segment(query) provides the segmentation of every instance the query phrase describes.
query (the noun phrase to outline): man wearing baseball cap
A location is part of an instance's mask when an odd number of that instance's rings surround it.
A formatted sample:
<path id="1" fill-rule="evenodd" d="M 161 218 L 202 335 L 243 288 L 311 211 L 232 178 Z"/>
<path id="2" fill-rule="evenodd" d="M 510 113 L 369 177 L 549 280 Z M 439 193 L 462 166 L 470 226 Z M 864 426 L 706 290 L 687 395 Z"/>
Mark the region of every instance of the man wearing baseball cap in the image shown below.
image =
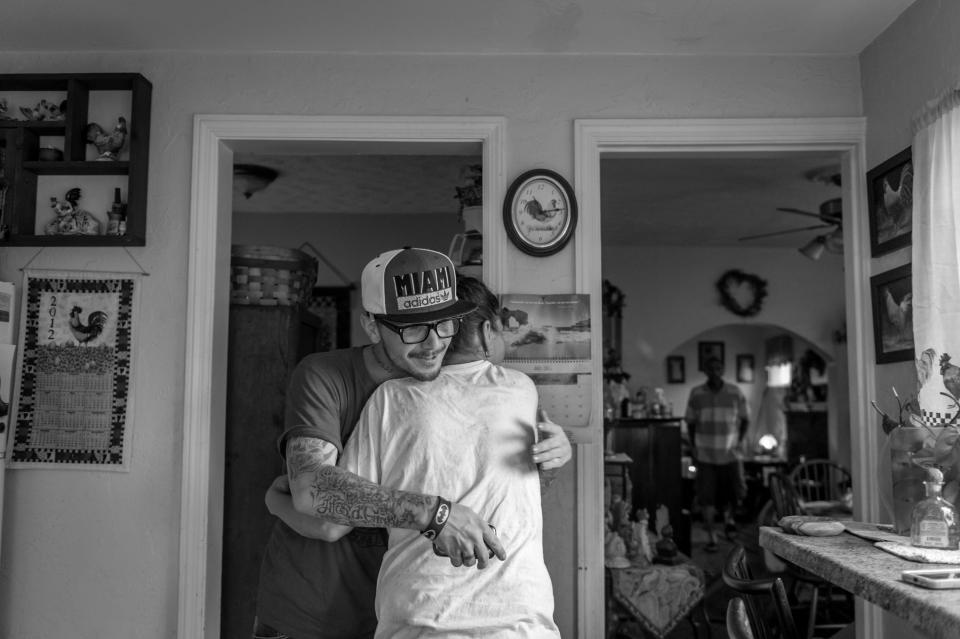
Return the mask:
<path id="1" fill-rule="evenodd" d="M 386 545 L 383 528 L 400 528 L 426 532 L 437 529 L 438 520 L 445 520 L 433 542 L 439 553 L 449 556 L 451 564 L 484 567 L 494 558 L 505 559 L 507 555 L 494 530 L 478 514 L 458 503 L 450 504 L 438 496 L 386 489 L 335 466 L 369 396 L 385 380 L 410 376 L 426 382 L 437 377 L 451 339 L 459 330 L 460 318 L 474 310 L 475 305 L 457 299 L 453 262 L 440 252 L 417 248 L 406 248 L 383 253 L 365 266 L 360 283 L 364 314 L 360 321 L 372 345 L 310 355 L 298 364 L 289 383 L 285 415 L 285 430 L 278 443 L 286 462 L 289 485 L 297 511 L 311 515 L 291 516 L 284 506 L 270 509 L 283 519 L 277 522 L 267 544 L 260 577 L 254 637 L 304 639 L 372 638 L 377 622 L 373 607 L 377 575 Z M 534 460 L 544 469 L 560 467 L 571 458 L 569 443 L 558 426 L 546 422 L 539 427 L 550 436 L 533 446 Z M 325 522 L 375 528 L 357 528 L 337 542 L 325 542 Z"/>

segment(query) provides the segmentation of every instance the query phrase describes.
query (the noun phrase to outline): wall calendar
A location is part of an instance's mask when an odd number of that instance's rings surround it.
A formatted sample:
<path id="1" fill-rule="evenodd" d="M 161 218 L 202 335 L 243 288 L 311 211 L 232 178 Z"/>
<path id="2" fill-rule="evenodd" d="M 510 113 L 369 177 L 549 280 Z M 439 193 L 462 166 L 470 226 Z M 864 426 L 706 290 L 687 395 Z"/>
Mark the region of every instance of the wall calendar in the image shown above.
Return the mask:
<path id="1" fill-rule="evenodd" d="M 130 441 L 128 423 L 132 408 L 131 390 L 134 370 L 133 349 L 140 276 L 136 274 L 79 273 L 26 270 L 24 278 L 20 339 L 8 466 L 12 468 L 65 467 L 128 470 Z"/>
<path id="2" fill-rule="evenodd" d="M 501 317 L 506 348 L 504 366 L 522 371 L 531 377 L 537 386 L 541 406 L 553 422 L 566 427 L 586 427 L 590 421 L 592 406 L 591 358 L 591 330 L 589 294 L 503 294 L 501 298 Z"/>

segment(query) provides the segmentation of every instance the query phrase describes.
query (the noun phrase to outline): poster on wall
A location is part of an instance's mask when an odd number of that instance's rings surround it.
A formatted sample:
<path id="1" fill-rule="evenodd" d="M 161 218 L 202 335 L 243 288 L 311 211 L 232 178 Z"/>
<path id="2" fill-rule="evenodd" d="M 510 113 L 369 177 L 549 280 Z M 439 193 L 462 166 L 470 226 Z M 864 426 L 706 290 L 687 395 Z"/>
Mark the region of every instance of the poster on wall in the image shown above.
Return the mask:
<path id="1" fill-rule="evenodd" d="M 501 298 L 501 319 L 506 350 L 503 365 L 527 373 L 537 386 L 540 398 L 540 405 L 552 421 L 565 427 L 586 427 L 589 423 L 592 405 L 591 360 L 591 332 L 589 294 L 503 294 Z"/>
<path id="2" fill-rule="evenodd" d="M 128 424 L 132 413 L 133 351 L 136 314 L 139 304 L 139 275 L 127 273 L 77 273 L 27 269 L 24 276 L 23 298 L 11 434 L 8 449 L 8 468 L 87 468 L 99 470 L 129 471 L 130 434 Z"/>

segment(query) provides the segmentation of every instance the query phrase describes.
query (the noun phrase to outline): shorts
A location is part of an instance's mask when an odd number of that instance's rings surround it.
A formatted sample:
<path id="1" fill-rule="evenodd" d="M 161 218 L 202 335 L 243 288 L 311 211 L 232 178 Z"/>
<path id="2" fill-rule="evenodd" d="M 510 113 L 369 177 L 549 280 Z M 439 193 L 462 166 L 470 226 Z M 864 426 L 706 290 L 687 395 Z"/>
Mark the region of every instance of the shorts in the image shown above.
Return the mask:
<path id="1" fill-rule="evenodd" d="M 708 507 L 713 506 L 722 511 L 736 504 L 744 495 L 744 482 L 739 461 L 726 464 L 714 464 L 699 462 L 697 466 L 697 495 L 701 507 Z"/>

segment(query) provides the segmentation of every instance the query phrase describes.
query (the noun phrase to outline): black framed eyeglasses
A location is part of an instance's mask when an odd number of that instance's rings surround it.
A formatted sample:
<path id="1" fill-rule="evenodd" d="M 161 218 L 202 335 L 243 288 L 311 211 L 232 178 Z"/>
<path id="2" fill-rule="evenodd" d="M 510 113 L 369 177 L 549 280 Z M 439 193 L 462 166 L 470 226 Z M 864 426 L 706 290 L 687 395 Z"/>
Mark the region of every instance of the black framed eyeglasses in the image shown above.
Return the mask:
<path id="1" fill-rule="evenodd" d="M 408 324 L 396 324 L 384 319 L 377 319 L 377 321 L 398 334 L 404 344 L 418 344 L 426 340 L 432 329 L 440 339 L 451 338 L 459 332 L 462 318 L 456 317 L 428 323 Z"/>

